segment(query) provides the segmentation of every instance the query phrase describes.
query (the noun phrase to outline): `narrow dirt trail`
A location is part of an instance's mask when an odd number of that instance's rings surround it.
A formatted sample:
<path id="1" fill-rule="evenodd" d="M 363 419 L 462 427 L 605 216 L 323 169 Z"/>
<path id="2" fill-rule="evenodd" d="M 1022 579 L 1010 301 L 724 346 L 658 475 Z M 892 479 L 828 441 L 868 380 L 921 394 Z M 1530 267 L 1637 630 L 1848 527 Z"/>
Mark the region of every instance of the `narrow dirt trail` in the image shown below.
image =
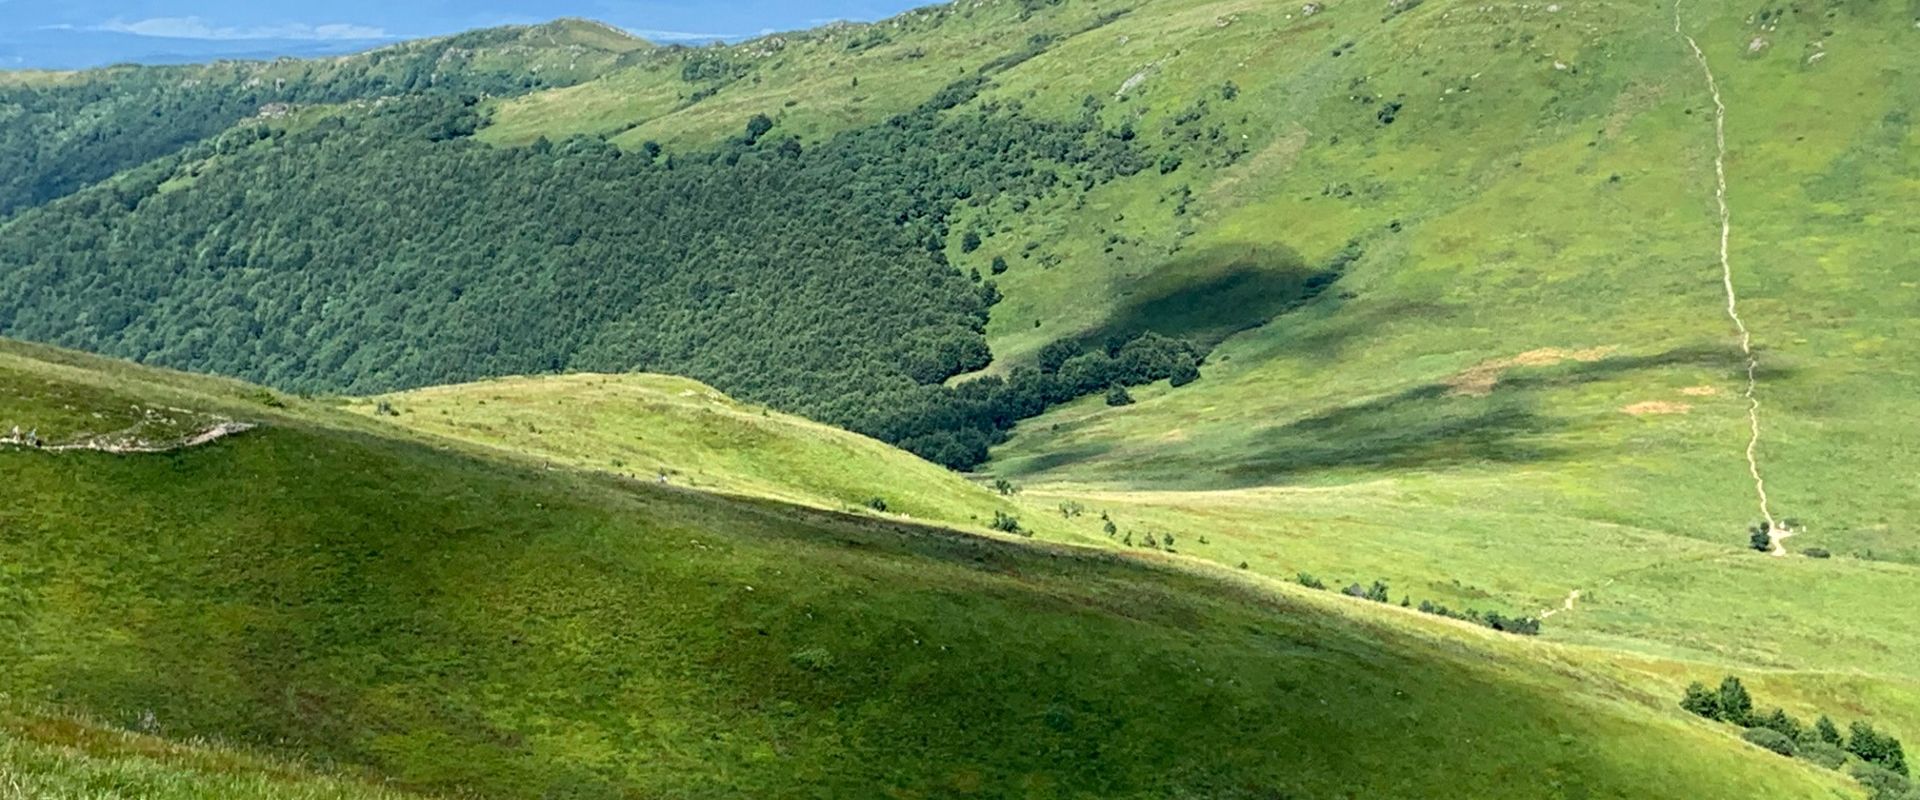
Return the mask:
<path id="1" fill-rule="evenodd" d="M 1548 619 L 1563 611 L 1572 611 L 1582 594 L 1581 590 L 1574 588 L 1568 595 L 1559 608 L 1544 609 L 1538 615 L 1541 620 Z"/>
<path id="2" fill-rule="evenodd" d="M 1750 437 L 1744 453 L 1754 485 L 1761 514 L 1769 526 L 1773 556 L 1786 556 L 1783 541 L 1795 534 L 1775 521 L 1759 463 L 1759 450 L 1762 432 L 1757 384 L 1758 359 L 1752 344 L 1752 333 L 1739 314 L 1738 299 L 1730 256 L 1730 242 L 1733 228 L 1728 196 L 1726 126 L 1727 108 L 1723 100 L 1717 79 L 1704 52 L 1695 39 L 1684 31 L 1680 9 L 1680 0 L 1675 0 L 1673 8 L 1674 32 L 1685 40 L 1700 68 L 1714 105 L 1716 201 L 1720 223 L 1719 256 L 1726 302 L 1726 313 L 1738 332 L 1742 351 L 1745 357 L 1747 379 L 1744 396 L 1748 402 Z"/>

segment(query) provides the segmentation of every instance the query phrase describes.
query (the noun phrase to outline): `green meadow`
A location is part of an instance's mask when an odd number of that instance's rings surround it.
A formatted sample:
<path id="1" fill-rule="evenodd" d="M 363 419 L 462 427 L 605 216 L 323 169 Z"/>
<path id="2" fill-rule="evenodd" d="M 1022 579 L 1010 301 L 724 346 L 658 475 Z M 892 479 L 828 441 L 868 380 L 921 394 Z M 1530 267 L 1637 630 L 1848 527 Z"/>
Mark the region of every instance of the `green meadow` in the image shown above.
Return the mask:
<path id="1" fill-rule="evenodd" d="M 677 490 L 591 470 L 543 468 L 448 440 L 429 443 L 324 404 L 239 391 L 237 386 L 7 345 L 7 367 L 43 391 L 3 398 L 0 417 L 161 401 L 214 417 L 251 419 L 263 427 L 206 446 L 156 455 L 0 450 L 14 494 L 0 512 L 12 637 L 0 652 L 7 695 L 86 711 L 105 725 L 257 746 L 338 770 L 367 771 L 400 788 L 510 796 L 713 796 L 982 795 L 1142 797 L 1363 791 L 1376 796 L 1531 797 L 1542 781 L 1590 794 L 1644 796 L 1682 786 L 1693 797 L 1849 796 L 1837 775 L 1750 748 L 1575 650 L 1331 597 L 1171 558 L 1010 541 L 770 501 Z M 6 768 L 46 787 L 87 780 L 176 792 L 245 791 L 240 778 L 164 747 L 72 745 L 82 735 L 15 723 L 5 738 Z M 360 789 L 320 783 L 313 796 L 350 796 Z"/>
<path id="2" fill-rule="evenodd" d="M 0 797 L 394 797 L 1861 797 L 1845 776 L 1772 754 L 1677 706 L 1685 686 L 1738 675 L 1765 707 L 1859 721 L 1920 742 L 1920 427 L 1911 411 L 1920 383 L 1920 263 L 1906 244 L 1920 234 L 1920 8 L 1875 0 L 1261 3 L 1253 0 L 989 0 L 710 48 L 654 48 L 583 21 L 484 34 L 472 68 L 493 78 L 541 67 L 554 83 L 480 98 L 479 141 L 510 149 L 583 137 L 681 155 L 729 145 L 756 113 L 807 148 L 911 112 L 953 83 L 982 78 L 977 95 L 942 114 L 1095 120 L 1151 155 L 1150 167 L 1071 190 L 970 198 L 937 223 L 954 267 L 987 275 L 1002 296 L 984 323 L 993 363 L 950 384 L 1030 367 L 1051 342 L 1099 343 L 1150 330 L 1207 348 L 1197 382 L 1132 387 L 1130 405 L 1084 396 L 1019 422 L 974 474 L 952 473 L 887 444 L 727 395 L 693 379 L 638 373 L 517 376 L 353 398 L 305 396 L 0 339 L 0 436 L 16 425 L 58 445 L 108 435 L 174 442 L 227 420 L 259 427 L 204 446 L 151 455 L 0 448 L 0 623 L 0 748 Z M 1715 159 L 1726 165 L 1731 282 L 1756 351 L 1757 459 L 1774 516 L 1795 529 L 1778 558 L 1748 547 L 1762 508 L 1748 466 L 1747 374 L 1719 263 Z M 1541 620 L 1539 636 L 1518 636 L 1416 610 L 1421 602 Z M 352 103 L 311 103 L 277 124 L 293 132 L 363 112 Z M 1715 104 L 1687 36 L 1697 39 L 1725 106 L 1726 150 L 1715 146 Z M 0 73 L 0 83 L 64 85 L 76 75 Z M 1387 603 L 1341 596 L 1379 581 Z M 195 172 L 159 190 L 192 192 Z"/>

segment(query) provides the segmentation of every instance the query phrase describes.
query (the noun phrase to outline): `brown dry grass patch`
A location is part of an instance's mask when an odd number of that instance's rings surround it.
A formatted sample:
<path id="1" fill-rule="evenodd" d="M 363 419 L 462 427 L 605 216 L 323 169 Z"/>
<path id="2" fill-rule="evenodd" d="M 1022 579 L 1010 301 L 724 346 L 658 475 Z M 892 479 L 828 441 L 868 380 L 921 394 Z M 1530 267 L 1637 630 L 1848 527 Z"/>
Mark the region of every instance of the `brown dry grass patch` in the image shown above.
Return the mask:
<path id="1" fill-rule="evenodd" d="M 1576 350 L 1557 348 L 1542 348 L 1528 351 L 1512 357 L 1487 361 L 1459 373 L 1446 381 L 1451 395 L 1486 396 L 1494 390 L 1507 370 L 1520 367 L 1546 367 L 1569 361 L 1588 363 L 1599 361 L 1614 353 L 1618 349 L 1610 345 Z"/>
<path id="2" fill-rule="evenodd" d="M 1646 401 L 1626 406 L 1620 409 L 1624 413 L 1636 416 L 1684 414 L 1689 413 L 1692 408 L 1689 404 L 1666 401 Z"/>

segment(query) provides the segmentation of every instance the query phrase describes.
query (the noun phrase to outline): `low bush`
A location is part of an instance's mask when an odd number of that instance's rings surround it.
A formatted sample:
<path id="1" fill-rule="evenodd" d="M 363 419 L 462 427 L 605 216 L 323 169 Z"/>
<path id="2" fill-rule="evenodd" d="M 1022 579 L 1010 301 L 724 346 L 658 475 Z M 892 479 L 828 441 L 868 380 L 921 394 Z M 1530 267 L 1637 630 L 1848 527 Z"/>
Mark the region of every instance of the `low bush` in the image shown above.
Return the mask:
<path id="1" fill-rule="evenodd" d="M 1791 757 L 1797 754 L 1798 749 L 1794 741 L 1786 735 L 1769 728 L 1749 728 L 1742 734 L 1742 738 L 1746 741 L 1784 756 Z"/>
<path id="2" fill-rule="evenodd" d="M 1847 763 L 1847 754 L 1840 748 L 1834 745 L 1817 740 L 1803 743 L 1798 746 L 1797 757 L 1825 768 L 1837 771 Z"/>
<path id="3" fill-rule="evenodd" d="M 1894 772 L 1871 764 L 1857 763 L 1849 770 L 1849 774 L 1859 783 L 1868 790 L 1870 800 L 1912 800 L 1914 788 L 1912 782 L 1906 777 Z"/>

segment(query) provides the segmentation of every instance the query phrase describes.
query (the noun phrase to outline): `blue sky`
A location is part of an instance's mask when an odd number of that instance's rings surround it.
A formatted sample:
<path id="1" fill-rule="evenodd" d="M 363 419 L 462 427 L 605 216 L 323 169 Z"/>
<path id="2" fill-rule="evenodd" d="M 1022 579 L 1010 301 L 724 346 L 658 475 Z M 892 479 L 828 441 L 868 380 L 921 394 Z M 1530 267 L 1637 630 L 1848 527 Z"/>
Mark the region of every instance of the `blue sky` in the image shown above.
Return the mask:
<path id="1" fill-rule="evenodd" d="M 870 20 L 883 18 L 931 0 L 735 0 L 729 3 L 694 0 L 330 0 L 298 3 L 251 0 L 0 0 L 0 68 L 72 68 L 122 61 L 167 62 L 231 56 L 312 55 L 358 49 L 386 41 L 441 34 L 494 25 L 539 22 L 564 15 L 602 20 L 659 42 L 698 42 L 810 27 L 837 19 Z"/>

